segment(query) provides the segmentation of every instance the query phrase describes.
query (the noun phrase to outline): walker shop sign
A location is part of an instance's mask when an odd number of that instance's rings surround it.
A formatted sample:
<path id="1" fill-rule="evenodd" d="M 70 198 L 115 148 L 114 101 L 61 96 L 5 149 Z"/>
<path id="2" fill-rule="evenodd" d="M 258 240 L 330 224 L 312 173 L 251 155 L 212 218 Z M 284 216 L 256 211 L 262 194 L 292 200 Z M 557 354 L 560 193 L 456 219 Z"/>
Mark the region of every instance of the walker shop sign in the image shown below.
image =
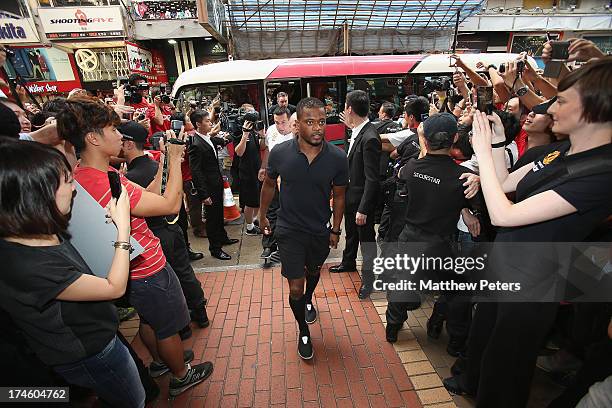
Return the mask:
<path id="1" fill-rule="evenodd" d="M 120 6 L 109 6 L 107 7 L 72 7 L 40 8 L 38 9 L 44 30 L 48 39 L 84 39 L 102 37 L 121 37 L 125 36 L 125 30 Z"/>
<path id="2" fill-rule="evenodd" d="M 81 84 L 75 70 L 74 64 L 70 55 L 63 51 L 55 48 L 46 48 L 42 47 L 30 48 L 14 47 L 15 56 L 12 65 L 6 67 L 9 72 L 9 76 L 14 77 L 15 73 L 13 69 L 25 80 L 28 90 L 34 94 L 61 93 L 65 93 L 75 88 L 80 88 Z"/>

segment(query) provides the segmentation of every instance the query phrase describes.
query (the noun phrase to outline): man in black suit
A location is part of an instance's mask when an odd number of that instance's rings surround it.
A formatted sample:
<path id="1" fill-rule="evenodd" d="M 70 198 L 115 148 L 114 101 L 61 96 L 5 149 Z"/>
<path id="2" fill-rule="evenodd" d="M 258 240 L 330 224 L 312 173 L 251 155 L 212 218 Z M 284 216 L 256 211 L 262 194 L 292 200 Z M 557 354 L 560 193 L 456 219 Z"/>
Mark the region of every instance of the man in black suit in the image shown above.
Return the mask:
<path id="1" fill-rule="evenodd" d="M 349 183 L 346 195 L 345 218 L 346 242 L 341 264 L 330 268 L 330 272 L 347 272 L 356 270 L 356 258 L 358 249 L 361 244 L 363 258 L 362 275 L 362 283 L 359 293 L 359 299 L 366 299 L 373 290 L 374 275 L 373 270 L 373 261 L 376 256 L 374 221 L 375 209 L 380 191 L 379 168 L 381 153 L 381 140 L 376 129 L 368 120 L 369 106 L 369 97 L 364 91 L 356 90 L 347 94 L 345 112 L 345 122 L 352 130 L 347 153 L 349 162 Z"/>
<path id="2" fill-rule="evenodd" d="M 231 256 L 222 250 L 222 246 L 236 243 L 239 239 L 229 239 L 224 228 L 223 203 L 223 181 L 218 162 L 217 150 L 208 134 L 212 127 L 208 111 L 196 110 L 190 114 L 190 121 L 196 128 L 196 133 L 189 149 L 189 157 L 193 183 L 199 198 L 206 208 L 206 229 L 209 242 L 209 249 L 212 256 L 221 260 L 230 260 Z"/>

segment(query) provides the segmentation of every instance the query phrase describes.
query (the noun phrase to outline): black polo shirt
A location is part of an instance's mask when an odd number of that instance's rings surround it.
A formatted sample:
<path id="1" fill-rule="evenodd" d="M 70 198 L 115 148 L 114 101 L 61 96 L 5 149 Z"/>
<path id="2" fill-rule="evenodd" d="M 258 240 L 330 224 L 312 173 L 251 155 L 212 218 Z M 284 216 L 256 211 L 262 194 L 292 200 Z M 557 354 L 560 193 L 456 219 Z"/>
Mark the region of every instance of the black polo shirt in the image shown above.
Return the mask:
<path id="1" fill-rule="evenodd" d="M 346 155 L 343 151 L 326 141 L 323 142 L 321 151 L 309 165 L 307 156 L 300 151 L 298 139 L 292 139 L 278 145 L 270 152 L 267 171 L 269 177 L 274 179 L 281 176 L 280 199 L 280 207 L 277 217 L 277 225 L 290 229 L 318 235 L 328 234 L 331 213 L 330 204 L 330 199 L 333 186 L 346 186 L 349 180 L 348 161 Z"/>
<path id="2" fill-rule="evenodd" d="M 449 155 L 427 154 L 423 159 L 411 160 L 400 170 L 400 179 L 405 180 L 408 191 L 408 206 L 406 222 L 415 226 L 427 232 L 443 236 L 449 236 L 455 232 L 460 213 L 463 208 L 472 206 L 465 197 L 463 184 L 465 180 L 459 180 L 461 174 L 470 172 L 468 169 L 455 163 Z"/>
<path id="3" fill-rule="evenodd" d="M 126 178 L 146 189 L 149 184 L 155 179 L 160 164 L 146 155 L 142 155 L 134 159 L 128 164 L 127 169 Z M 163 216 L 156 217 L 146 217 L 145 219 L 149 228 L 151 229 L 163 227 L 167 224 Z"/>

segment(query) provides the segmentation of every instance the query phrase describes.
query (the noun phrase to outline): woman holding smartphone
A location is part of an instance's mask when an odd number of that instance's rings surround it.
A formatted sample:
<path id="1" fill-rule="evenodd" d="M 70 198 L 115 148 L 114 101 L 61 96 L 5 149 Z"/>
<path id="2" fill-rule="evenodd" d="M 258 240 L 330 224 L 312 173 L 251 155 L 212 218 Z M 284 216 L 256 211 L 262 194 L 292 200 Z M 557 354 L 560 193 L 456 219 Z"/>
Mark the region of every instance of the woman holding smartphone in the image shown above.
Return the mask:
<path id="1" fill-rule="evenodd" d="M 0 257 L 4 266 L 0 278 L 0 306 L 23 332 L 29 345 L 42 362 L 50 366 L 69 383 L 94 389 L 100 398 L 116 407 L 144 407 L 145 394 L 136 366 L 127 349 L 116 336 L 119 323 L 113 301 L 125 292 L 129 273 L 130 208 L 126 191 L 124 187 L 118 200 L 112 199 L 107 208 L 108 216 L 118 228 L 114 257 L 107 278 L 96 277 L 69 241 L 67 230 L 74 188 L 71 167 L 65 157 L 56 149 L 33 142 L 5 141 L 0 144 L 0 221 Z"/>
<path id="2" fill-rule="evenodd" d="M 502 255 L 514 247 L 506 243 L 583 242 L 612 212 L 612 189 L 610 163 L 612 156 L 612 58 L 606 57 L 586 65 L 570 73 L 559 83 L 557 100 L 547 109 L 553 120 L 552 132 L 570 135 L 568 140 L 554 144 L 537 159 L 509 174 L 505 164 L 503 144 L 505 137 L 498 117 L 475 112 L 473 128 L 473 147 L 479 160 L 481 185 L 492 223 L 500 227 L 493 248 Z M 524 302 L 503 303 L 479 302 L 470 334 L 467 367 L 457 376 L 444 380 L 445 386 L 454 393 L 477 393 L 477 407 L 524 407 L 527 403 L 536 358 L 556 315 L 558 301 L 545 302 L 532 297 Z M 552 277 L 543 274 L 545 254 L 538 254 L 535 247 L 524 251 L 520 258 L 532 261 L 527 274 L 540 273 L 539 279 Z M 516 203 L 509 202 L 504 193 L 516 192 Z M 512 264 L 520 260 L 506 254 L 505 261 Z M 590 163 L 593 169 L 584 172 L 585 165 Z M 581 173 L 567 171 L 582 167 Z M 505 277 L 514 279 L 519 275 Z"/>

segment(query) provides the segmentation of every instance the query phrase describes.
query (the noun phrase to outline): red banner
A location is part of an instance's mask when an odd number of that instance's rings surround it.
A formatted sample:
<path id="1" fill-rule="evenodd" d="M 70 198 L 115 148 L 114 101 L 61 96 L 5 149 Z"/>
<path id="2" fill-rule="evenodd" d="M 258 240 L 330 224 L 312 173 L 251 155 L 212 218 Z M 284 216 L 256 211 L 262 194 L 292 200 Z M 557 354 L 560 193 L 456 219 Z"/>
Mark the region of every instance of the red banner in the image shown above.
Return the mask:
<path id="1" fill-rule="evenodd" d="M 144 48 L 137 44 L 125 41 L 128 59 L 128 64 L 130 71 L 141 74 L 146 77 L 151 85 L 157 85 L 168 82 L 168 78 L 165 66 L 165 62 L 161 53 L 157 50 L 149 50 Z"/>

